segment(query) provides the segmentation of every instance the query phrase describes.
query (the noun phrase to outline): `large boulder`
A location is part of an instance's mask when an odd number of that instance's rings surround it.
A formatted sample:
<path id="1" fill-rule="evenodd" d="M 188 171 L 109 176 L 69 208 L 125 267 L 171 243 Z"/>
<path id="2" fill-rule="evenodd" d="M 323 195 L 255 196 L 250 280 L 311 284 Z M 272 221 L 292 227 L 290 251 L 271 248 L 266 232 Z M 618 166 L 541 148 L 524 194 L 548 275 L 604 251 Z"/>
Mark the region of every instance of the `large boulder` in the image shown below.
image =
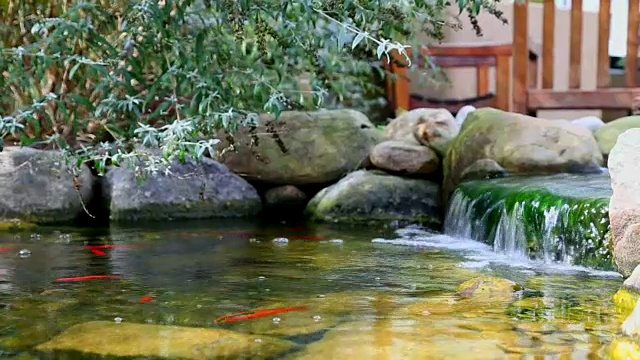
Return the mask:
<path id="1" fill-rule="evenodd" d="M 129 167 L 110 167 L 103 180 L 103 197 L 110 211 L 110 219 L 115 222 L 168 220 L 240 217 L 255 215 L 261 211 L 262 202 L 255 188 L 242 178 L 230 172 L 226 166 L 208 158 L 197 161 L 187 158 L 184 163 L 174 162 L 170 168 L 170 174 L 159 173 L 155 175 L 150 175 L 140 181 L 136 177 L 133 169 Z"/>
<path id="2" fill-rule="evenodd" d="M 0 174 L 2 181 L 0 188 L 0 219 L 16 219 L 33 223 L 48 223 L 69 222 L 78 217 L 85 210 L 85 205 L 91 202 L 94 179 L 89 168 L 83 165 L 75 171 L 76 175 L 72 172 L 74 164 L 66 164 L 63 155 L 57 151 L 46 151 L 29 148 L 7 147 L 0 153 Z"/>
<path id="3" fill-rule="evenodd" d="M 312 220 L 339 223 L 369 222 L 380 221 L 391 221 L 395 220 L 411 222 L 421 222 L 429 226 L 438 227 L 442 224 L 439 212 L 439 186 L 432 182 L 420 179 L 412 179 L 389 175 L 381 171 L 376 170 L 370 171 L 360 170 L 351 173 L 337 183 L 322 190 L 311 199 L 305 211 Z"/>
<path id="4" fill-rule="evenodd" d="M 372 150 L 369 157 L 372 164 L 379 169 L 410 174 L 430 174 L 436 172 L 439 167 L 440 161 L 437 155 L 432 149 L 418 144 L 405 142 L 406 141 L 389 140 L 376 145 Z"/>
<path id="5" fill-rule="evenodd" d="M 614 259 L 619 271 L 625 276 L 630 275 L 633 270 L 640 262 L 640 174 L 637 169 L 640 162 L 640 128 L 628 130 L 620 135 L 609 156 L 608 163 L 613 193 L 609 205 L 609 215 L 613 241 Z"/>
<path id="6" fill-rule="evenodd" d="M 628 116 L 610 122 L 595 131 L 594 135 L 600 147 L 601 151 L 605 157 L 609 155 L 617 140 L 620 135 L 629 129 L 636 128 L 640 128 L 640 116 Z"/>
<path id="7" fill-rule="evenodd" d="M 539 174 L 565 172 L 600 172 L 603 159 L 597 144 L 590 130 L 564 121 L 552 121 L 490 108 L 482 108 L 468 114 L 460 133 L 451 143 L 445 158 L 443 167 L 444 177 L 443 192 L 446 199 L 460 182 L 465 180 L 463 174 L 469 173 L 468 168 L 478 168 L 477 162 L 490 163 L 489 159 L 495 161 L 493 168 L 501 169 L 510 174 Z"/>
<path id="8" fill-rule="evenodd" d="M 460 129 L 460 125 L 449 111 L 445 109 L 420 108 L 405 112 L 390 122 L 386 127 L 384 133 L 385 138 L 389 140 L 398 140 L 408 142 L 418 142 L 433 149 L 441 155 L 445 153 L 448 145 L 453 138 L 457 135 Z"/>
<path id="9" fill-rule="evenodd" d="M 283 112 L 278 120 L 263 114 L 260 126 L 242 128 L 233 134 L 233 140 L 228 139 L 220 145 L 225 148 L 232 141 L 236 151 L 227 151 L 216 157 L 232 171 L 251 181 L 258 181 L 278 185 L 300 185 L 325 183 L 335 181 L 354 169 L 368 156 L 369 152 L 381 139 L 381 134 L 363 113 L 343 108 L 342 110 L 326 110 L 314 112 Z"/>

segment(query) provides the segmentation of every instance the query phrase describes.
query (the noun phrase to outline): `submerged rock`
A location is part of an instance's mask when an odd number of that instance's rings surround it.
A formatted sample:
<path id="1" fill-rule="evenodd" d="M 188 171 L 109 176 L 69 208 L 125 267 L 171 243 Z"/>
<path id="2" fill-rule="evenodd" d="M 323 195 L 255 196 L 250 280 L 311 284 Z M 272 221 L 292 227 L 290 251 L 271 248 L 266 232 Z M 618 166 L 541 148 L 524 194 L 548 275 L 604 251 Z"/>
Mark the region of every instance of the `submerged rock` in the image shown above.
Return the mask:
<path id="1" fill-rule="evenodd" d="M 434 151 L 427 147 L 402 141 L 392 140 L 385 141 L 375 146 L 372 150 L 369 156 L 372 164 L 379 169 L 410 174 L 430 174 L 438 170 L 440 161 L 437 155 Z"/>
<path id="2" fill-rule="evenodd" d="M 380 141 L 381 134 L 363 113 L 353 110 L 327 110 L 312 112 L 283 112 L 278 120 L 265 117 L 259 127 L 243 127 L 234 134 L 234 143 L 237 151 L 227 151 L 216 159 L 228 166 L 230 170 L 250 180 L 280 185 L 320 184 L 335 181 L 354 169 L 367 157 L 372 147 Z M 223 143 L 221 148 L 227 147 L 228 143 Z"/>
<path id="3" fill-rule="evenodd" d="M 514 282 L 506 279 L 490 276 L 481 276 L 466 281 L 459 285 L 458 290 L 458 294 L 464 298 L 468 298 L 493 301 L 493 302 L 510 301 L 514 292 L 521 290 L 521 286 Z"/>
<path id="4" fill-rule="evenodd" d="M 637 168 L 640 163 L 640 128 L 627 130 L 619 137 L 609 156 L 608 162 L 611 179 L 611 185 L 613 192 L 609 206 L 609 215 L 613 239 L 613 251 L 616 265 L 621 273 L 626 276 L 630 275 L 632 271 L 640 262 L 640 175 Z"/>
<path id="5" fill-rule="evenodd" d="M 106 204 L 110 210 L 110 220 L 117 222 L 144 220 L 153 221 L 160 220 L 197 219 L 253 216 L 261 211 L 262 203 L 257 191 L 245 180 L 229 171 L 227 167 L 209 158 L 203 158 L 200 162 L 189 158 L 183 163 L 174 162 L 171 166 L 171 174 L 165 175 L 149 176 L 141 182 L 136 181 L 134 170 L 127 167 L 110 167 L 103 180 L 103 194 Z"/>
<path id="6" fill-rule="evenodd" d="M 149 357 L 190 359 L 235 358 L 269 358 L 294 346 L 292 342 L 261 336 L 253 336 L 220 329 L 202 328 L 126 323 L 119 323 L 100 321 L 93 321 L 73 326 L 51 340 L 36 347 L 38 351 L 48 352 L 57 351 L 74 351 L 105 356 L 136 357 Z"/>
<path id="7" fill-rule="evenodd" d="M 603 159 L 592 133 L 588 129 L 562 121 L 554 121 L 536 118 L 514 113 L 506 112 L 491 108 L 484 108 L 471 112 L 468 116 L 460 133 L 451 143 L 444 160 L 444 177 L 443 192 L 446 200 L 463 178 L 462 174 L 479 159 L 492 159 L 510 174 L 524 174 L 572 172 L 599 172 Z"/>
<path id="8" fill-rule="evenodd" d="M 337 183 L 322 190 L 311 199 L 305 211 L 312 220 L 341 223 L 400 220 L 398 221 L 422 222 L 429 226 L 439 227 L 441 223 L 439 212 L 439 186 L 431 181 L 392 176 L 380 171 L 371 171 L 359 170 L 348 175 Z"/>
<path id="9" fill-rule="evenodd" d="M 84 165 L 77 171 L 78 177 L 73 177 L 72 168 L 75 164 L 66 165 L 62 153 L 55 151 L 43 151 L 30 148 L 6 147 L 0 154 L 0 175 L 2 179 L 2 185 L 0 189 L 0 218 L 11 220 L 7 226 L 23 223 L 49 223 L 68 222 L 77 218 L 84 210 L 84 206 L 91 201 L 94 179 L 88 167 Z"/>
<path id="10" fill-rule="evenodd" d="M 437 109 L 421 108 L 405 112 L 390 122 L 385 128 L 384 135 L 386 139 L 404 141 L 409 143 L 417 141 L 422 144 L 430 147 L 440 154 L 444 154 L 449 143 L 458 133 L 460 129 L 460 125 L 449 111 L 445 109 Z"/>
<path id="11" fill-rule="evenodd" d="M 608 156 L 616 143 L 619 136 L 627 130 L 635 128 L 640 128 L 640 116 L 628 116 L 614 120 L 606 124 L 596 131 L 594 135 L 599 145 L 601 151 L 603 155 Z"/>
<path id="12" fill-rule="evenodd" d="M 269 189 L 264 195 L 265 201 L 265 206 L 271 208 L 288 208 L 300 206 L 303 206 L 307 200 L 307 197 L 305 193 L 293 185 L 286 185 Z"/>

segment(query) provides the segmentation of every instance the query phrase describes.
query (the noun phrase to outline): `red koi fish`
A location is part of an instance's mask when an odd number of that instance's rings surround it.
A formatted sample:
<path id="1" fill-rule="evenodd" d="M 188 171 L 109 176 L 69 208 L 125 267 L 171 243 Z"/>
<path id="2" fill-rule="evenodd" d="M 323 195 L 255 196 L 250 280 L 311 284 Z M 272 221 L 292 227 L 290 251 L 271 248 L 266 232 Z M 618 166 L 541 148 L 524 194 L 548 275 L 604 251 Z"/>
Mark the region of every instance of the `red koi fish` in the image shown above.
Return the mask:
<path id="1" fill-rule="evenodd" d="M 10 250 L 10 249 L 5 247 L 1 247 L 0 250 L 0 252 L 9 252 Z"/>
<path id="2" fill-rule="evenodd" d="M 56 282 L 68 282 L 79 281 L 89 280 L 110 279 L 116 279 L 120 278 L 116 275 L 86 275 L 88 276 L 68 277 L 58 278 L 57 277 Z"/>
<path id="3" fill-rule="evenodd" d="M 86 245 L 85 247 L 91 251 L 94 255 L 102 256 L 106 256 L 106 252 L 98 249 L 103 249 L 124 248 L 133 248 L 137 247 L 133 245 L 119 244 L 109 244 L 107 245 Z"/>
<path id="4" fill-rule="evenodd" d="M 247 320 L 273 315 L 280 313 L 306 310 L 308 306 L 297 306 L 295 307 L 291 307 L 271 309 L 257 310 L 247 311 L 233 314 L 229 314 L 218 317 L 215 321 L 216 324 L 230 323 L 243 320 Z"/>
<path id="5" fill-rule="evenodd" d="M 146 303 L 150 301 L 151 299 L 152 301 L 153 296 L 147 295 L 141 297 L 139 302 L 142 303 Z"/>

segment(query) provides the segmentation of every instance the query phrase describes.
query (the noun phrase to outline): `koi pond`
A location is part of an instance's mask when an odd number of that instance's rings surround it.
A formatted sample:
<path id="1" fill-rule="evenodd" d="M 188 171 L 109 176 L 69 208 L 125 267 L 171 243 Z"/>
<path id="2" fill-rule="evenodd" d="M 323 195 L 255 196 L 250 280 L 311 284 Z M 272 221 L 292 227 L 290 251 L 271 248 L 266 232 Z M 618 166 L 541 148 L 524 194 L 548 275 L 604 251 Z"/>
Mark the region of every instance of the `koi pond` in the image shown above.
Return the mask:
<path id="1" fill-rule="evenodd" d="M 317 226 L 208 221 L 110 230 L 42 229 L 19 234 L 1 235 L 0 253 L 0 358 L 19 359 L 500 359 L 605 359 L 624 316 L 613 307 L 612 298 L 623 282 L 619 274 L 498 255 L 483 243 L 435 234 L 415 226 L 392 228 Z"/>

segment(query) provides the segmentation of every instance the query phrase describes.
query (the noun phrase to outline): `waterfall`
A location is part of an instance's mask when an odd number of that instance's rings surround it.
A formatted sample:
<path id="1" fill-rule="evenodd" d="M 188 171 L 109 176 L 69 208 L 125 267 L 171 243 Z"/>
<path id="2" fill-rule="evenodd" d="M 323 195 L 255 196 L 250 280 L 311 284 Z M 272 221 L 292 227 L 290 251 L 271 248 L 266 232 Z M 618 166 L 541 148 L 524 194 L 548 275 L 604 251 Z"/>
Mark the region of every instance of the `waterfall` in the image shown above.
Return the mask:
<path id="1" fill-rule="evenodd" d="M 543 186 L 506 186 L 507 182 L 496 180 L 478 180 L 462 184 L 453 194 L 445 219 L 444 230 L 445 234 L 454 237 L 471 239 L 492 245 L 495 252 L 518 256 L 524 256 L 546 262 L 563 263 L 569 265 L 582 265 L 605 270 L 613 267 L 609 234 L 608 209 L 608 197 L 591 194 L 587 196 L 567 196 L 560 191 L 550 191 Z M 580 186 L 569 183 L 571 190 L 575 193 Z M 593 189 L 585 189 L 587 194 Z"/>

